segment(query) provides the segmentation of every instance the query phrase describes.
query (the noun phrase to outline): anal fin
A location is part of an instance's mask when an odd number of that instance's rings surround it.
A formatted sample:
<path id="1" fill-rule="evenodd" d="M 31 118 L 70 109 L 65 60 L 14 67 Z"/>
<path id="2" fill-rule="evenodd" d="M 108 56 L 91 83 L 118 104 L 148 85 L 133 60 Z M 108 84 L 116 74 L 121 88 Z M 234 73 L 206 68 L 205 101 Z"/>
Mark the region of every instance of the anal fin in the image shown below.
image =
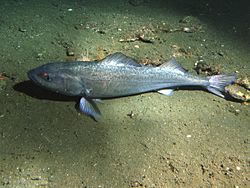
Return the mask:
<path id="1" fill-rule="evenodd" d="M 163 90 L 158 90 L 157 92 L 167 96 L 172 96 L 173 95 L 173 91 L 175 90 L 171 89 L 161 89 Z"/>

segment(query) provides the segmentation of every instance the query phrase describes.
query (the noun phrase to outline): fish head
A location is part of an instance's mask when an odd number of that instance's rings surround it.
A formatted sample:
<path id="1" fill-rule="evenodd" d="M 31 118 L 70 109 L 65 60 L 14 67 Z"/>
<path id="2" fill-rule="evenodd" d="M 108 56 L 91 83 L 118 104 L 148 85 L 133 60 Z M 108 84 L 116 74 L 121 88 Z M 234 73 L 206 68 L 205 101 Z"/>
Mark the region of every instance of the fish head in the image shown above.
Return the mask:
<path id="1" fill-rule="evenodd" d="M 54 92 L 70 96 L 74 96 L 81 95 L 84 90 L 84 87 L 80 79 L 75 76 L 74 75 L 73 71 L 72 71 L 67 67 L 64 65 L 69 63 L 49 63 L 44 65 L 43 65 L 33 69 L 27 72 L 27 74 L 30 80 L 32 80 L 35 84 Z"/>

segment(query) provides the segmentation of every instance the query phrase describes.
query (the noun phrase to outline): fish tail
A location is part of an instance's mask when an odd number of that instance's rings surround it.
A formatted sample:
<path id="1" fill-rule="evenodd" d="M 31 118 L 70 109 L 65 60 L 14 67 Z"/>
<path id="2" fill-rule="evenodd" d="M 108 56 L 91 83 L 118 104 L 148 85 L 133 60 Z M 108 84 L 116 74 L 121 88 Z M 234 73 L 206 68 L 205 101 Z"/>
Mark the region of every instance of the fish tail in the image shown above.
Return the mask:
<path id="1" fill-rule="evenodd" d="M 216 75 L 208 77 L 209 81 L 209 85 L 207 86 L 207 90 L 214 94 L 219 96 L 223 98 L 225 97 L 223 93 L 225 93 L 225 87 L 231 84 L 235 81 L 236 77 L 233 73 L 232 75 Z"/>

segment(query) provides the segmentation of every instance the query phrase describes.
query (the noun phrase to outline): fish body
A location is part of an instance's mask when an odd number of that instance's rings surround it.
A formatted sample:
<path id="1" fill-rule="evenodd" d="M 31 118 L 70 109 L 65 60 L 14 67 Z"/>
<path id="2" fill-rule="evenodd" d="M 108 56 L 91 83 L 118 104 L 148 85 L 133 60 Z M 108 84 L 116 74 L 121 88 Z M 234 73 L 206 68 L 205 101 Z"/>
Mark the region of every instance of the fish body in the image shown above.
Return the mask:
<path id="1" fill-rule="evenodd" d="M 135 60 L 120 53 L 115 53 L 108 56 L 99 62 L 95 61 L 91 62 L 58 62 L 45 64 L 28 72 L 28 77 L 37 84 L 50 90 L 59 93 L 70 96 L 78 96 L 82 97 L 80 101 L 80 110 L 86 114 L 92 116 L 96 121 L 100 116 L 100 112 L 96 104 L 96 99 L 110 98 L 119 97 L 143 93 L 151 91 L 157 91 L 166 95 L 171 95 L 173 89 L 183 86 L 197 86 L 205 88 L 211 92 L 223 98 L 224 87 L 232 83 L 235 79 L 235 75 L 217 75 L 210 77 L 202 77 L 193 75 L 186 72 L 180 65 L 176 63 L 175 59 L 171 59 L 169 62 L 165 63 L 158 67 L 145 66 L 138 64 Z"/>

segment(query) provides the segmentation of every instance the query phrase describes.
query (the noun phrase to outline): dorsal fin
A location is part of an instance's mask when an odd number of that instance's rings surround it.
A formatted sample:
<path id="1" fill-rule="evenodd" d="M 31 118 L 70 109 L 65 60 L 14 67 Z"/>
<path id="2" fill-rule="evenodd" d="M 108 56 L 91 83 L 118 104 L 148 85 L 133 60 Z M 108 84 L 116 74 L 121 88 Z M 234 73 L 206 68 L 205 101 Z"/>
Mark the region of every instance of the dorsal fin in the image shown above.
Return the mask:
<path id="1" fill-rule="evenodd" d="M 180 74 L 185 74 L 187 71 L 177 63 L 175 58 L 173 58 L 167 62 L 162 64 L 160 67 L 164 69 L 171 70 L 175 72 L 182 73 Z"/>
<path id="2" fill-rule="evenodd" d="M 100 63 L 108 65 L 117 66 L 133 66 L 139 67 L 143 66 L 138 63 L 133 59 L 119 52 L 117 52 L 115 53 L 110 55 L 103 59 Z"/>

